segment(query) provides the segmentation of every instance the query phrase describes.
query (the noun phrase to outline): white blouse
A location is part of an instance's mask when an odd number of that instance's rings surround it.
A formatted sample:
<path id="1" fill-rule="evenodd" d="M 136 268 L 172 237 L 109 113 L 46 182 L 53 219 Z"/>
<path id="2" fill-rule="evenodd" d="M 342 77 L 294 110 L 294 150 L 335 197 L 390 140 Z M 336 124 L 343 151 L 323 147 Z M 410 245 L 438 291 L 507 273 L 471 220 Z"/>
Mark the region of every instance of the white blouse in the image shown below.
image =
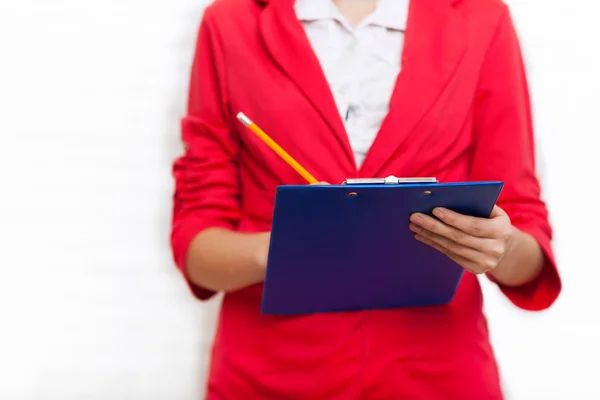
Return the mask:
<path id="1" fill-rule="evenodd" d="M 361 166 L 389 110 L 389 103 L 396 80 L 401 68 L 401 55 L 403 47 L 409 0 L 378 0 L 376 10 L 353 28 L 331 0 L 297 0 L 295 6 L 296 15 L 303 25 L 309 40 L 325 74 L 345 126 L 354 155 L 357 167 Z"/>

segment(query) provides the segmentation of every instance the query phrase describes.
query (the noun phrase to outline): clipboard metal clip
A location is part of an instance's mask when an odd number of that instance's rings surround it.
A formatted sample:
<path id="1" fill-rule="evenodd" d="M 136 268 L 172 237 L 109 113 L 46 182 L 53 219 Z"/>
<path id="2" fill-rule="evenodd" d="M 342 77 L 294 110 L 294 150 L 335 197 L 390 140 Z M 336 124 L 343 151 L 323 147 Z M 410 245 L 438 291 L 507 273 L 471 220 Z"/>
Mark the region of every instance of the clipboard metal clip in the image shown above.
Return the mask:
<path id="1" fill-rule="evenodd" d="M 343 185 L 385 184 L 409 184 L 432 183 L 438 183 L 438 180 L 434 177 L 423 177 L 401 178 L 396 177 L 392 176 L 389 176 L 385 178 L 352 178 L 346 179 L 343 183 Z"/>

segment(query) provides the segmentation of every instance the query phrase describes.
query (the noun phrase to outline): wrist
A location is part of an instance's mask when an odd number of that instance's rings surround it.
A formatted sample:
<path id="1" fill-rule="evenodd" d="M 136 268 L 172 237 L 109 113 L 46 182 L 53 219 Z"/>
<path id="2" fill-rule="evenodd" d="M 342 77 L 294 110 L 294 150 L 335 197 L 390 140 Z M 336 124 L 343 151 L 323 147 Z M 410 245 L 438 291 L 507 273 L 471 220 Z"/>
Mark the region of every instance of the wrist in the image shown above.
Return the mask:
<path id="1" fill-rule="evenodd" d="M 544 264 L 544 256 L 538 243 L 533 237 L 513 226 L 513 234 L 509 240 L 505 254 L 497 267 L 487 274 L 494 281 L 502 285 L 510 287 L 518 287 L 526 284 L 536 279 L 540 274 Z"/>
<path id="2" fill-rule="evenodd" d="M 520 231 L 512 225 L 511 226 L 512 233 L 506 245 L 506 249 L 496 268 L 491 270 L 486 274 L 495 282 L 503 284 L 507 284 L 507 279 L 511 281 L 511 270 L 513 270 L 513 266 L 511 264 L 516 260 L 511 256 L 517 252 Z M 507 272 L 509 276 L 507 278 Z"/>

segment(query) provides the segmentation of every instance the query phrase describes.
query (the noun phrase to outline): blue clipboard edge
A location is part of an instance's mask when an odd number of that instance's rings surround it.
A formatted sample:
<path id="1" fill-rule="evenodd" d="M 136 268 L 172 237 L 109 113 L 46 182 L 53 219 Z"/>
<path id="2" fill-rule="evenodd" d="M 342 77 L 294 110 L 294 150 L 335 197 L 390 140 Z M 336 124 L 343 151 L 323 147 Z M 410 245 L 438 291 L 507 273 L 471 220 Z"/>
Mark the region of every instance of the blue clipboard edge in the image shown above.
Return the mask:
<path id="1" fill-rule="evenodd" d="M 354 184 L 350 185 L 344 184 L 318 185 L 281 185 L 277 187 L 273 215 L 274 221 L 277 209 L 277 199 L 280 192 L 291 190 L 295 190 L 309 186 L 314 190 L 320 190 L 318 188 L 331 190 L 333 188 L 346 190 L 350 192 L 354 190 L 363 189 L 389 187 L 391 188 L 400 186 L 404 188 L 421 188 L 426 189 L 438 187 L 448 187 L 473 186 L 480 185 L 484 186 L 495 185 L 499 186 L 498 194 L 486 214 L 489 217 L 501 194 L 505 183 L 501 181 L 470 181 L 465 182 L 458 182 L 436 183 L 432 182 L 424 183 L 379 184 Z M 272 315 L 264 310 L 264 293 L 267 289 L 268 281 L 267 277 L 268 273 L 268 262 L 265 277 L 263 292 L 263 300 L 261 306 L 261 314 Z M 456 292 L 464 274 L 464 270 L 457 282 L 452 296 L 446 303 L 432 304 L 437 305 L 447 304 L 451 302 L 455 296 Z M 269 246 L 269 251 L 271 251 L 275 229 L 273 222 L 271 228 L 271 236 Z M 391 309 L 398 307 L 394 305 L 380 307 L 380 309 Z M 289 313 L 290 316 L 299 315 L 296 313 Z M 338 310 L 341 311 L 352 311 L 352 309 Z M 286 314 L 274 314 L 277 315 L 288 315 Z M 363 309 L 358 309 L 354 311 L 359 311 Z"/>
<path id="2" fill-rule="evenodd" d="M 355 188 L 376 188 L 387 187 L 391 188 L 396 187 L 401 187 L 405 188 L 410 187 L 419 187 L 417 188 L 426 187 L 458 187 L 463 186 L 486 185 L 497 185 L 504 186 L 504 182 L 500 181 L 476 181 L 472 182 L 459 182 L 437 183 L 411 183 L 389 184 L 356 184 L 348 185 L 342 184 L 320 185 L 314 184 L 316 185 L 281 185 L 276 188 L 276 197 L 278 192 L 285 190 L 289 190 L 301 188 L 305 188 L 308 186 L 317 190 L 317 188 L 323 189 L 340 188 L 350 189 Z"/>

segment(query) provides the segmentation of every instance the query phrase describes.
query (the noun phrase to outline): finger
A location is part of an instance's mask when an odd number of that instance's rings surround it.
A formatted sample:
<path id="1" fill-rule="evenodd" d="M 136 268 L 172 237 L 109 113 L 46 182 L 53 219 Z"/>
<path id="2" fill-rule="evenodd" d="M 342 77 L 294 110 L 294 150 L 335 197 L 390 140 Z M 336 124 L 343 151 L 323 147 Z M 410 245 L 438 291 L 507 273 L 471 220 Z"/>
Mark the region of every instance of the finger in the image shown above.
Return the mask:
<path id="1" fill-rule="evenodd" d="M 504 216 L 508 218 L 508 214 L 500 207 L 496 205 L 495 205 L 490 215 L 490 218 L 502 217 Z"/>
<path id="2" fill-rule="evenodd" d="M 409 226 L 412 231 L 434 243 L 445 250 L 445 254 L 453 254 L 474 262 L 480 262 L 484 257 L 483 253 L 470 247 L 469 247 L 433 232 L 428 230 L 421 229 L 412 224 Z"/>
<path id="3" fill-rule="evenodd" d="M 420 226 L 413 223 L 409 225 L 410 230 L 423 236 L 428 237 L 441 245 L 466 257 L 470 258 L 465 249 L 461 249 L 456 245 L 461 245 L 469 249 L 475 250 L 478 255 L 484 255 L 484 259 L 489 259 L 490 262 L 497 261 L 503 256 L 506 250 L 507 241 L 502 239 L 486 238 L 481 238 L 472 236 L 453 227 L 446 225 L 442 222 L 434 219 L 430 217 L 424 216 Z M 419 220 L 417 214 L 413 220 Z"/>
<path id="4" fill-rule="evenodd" d="M 479 249 L 483 247 L 486 239 L 476 237 L 449 225 L 441 221 L 426 215 L 417 213 L 411 216 L 410 220 L 415 226 L 410 228 L 416 233 L 421 233 L 420 228 L 425 231 L 429 231 L 449 239 L 453 241 L 472 248 Z"/>
<path id="5" fill-rule="evenodd" d="M 427 238 L 421 235 L 415 234 L 415 239 L 431 247 L 447 256 L 447 257 L 466 270 L 472 273 L 477 274 L 484 272 L 485 271 L 481 271 L 480 267 L 470 260 L 450 252 L 446 249 L 438 244 Z"/>
<path id="6" fill-rule="evenodd" d="M 331 185 L 327 182 L 318 182 L 316 183 L 310 185 Z"/>
<path id="7" fill-rule="evenodd" d="M 481 238 L 499 238 L 510 234 L 508 230 L 510 223 L 506 214 L 498 210 L 494 211 L 494 217 L 486 218 L 480 218 L 464 215 L 445 208 L 435 208 L 432 213 L 438 218 L 446 224 L 456 228 L 461 231 L 473 236 Z"/>

